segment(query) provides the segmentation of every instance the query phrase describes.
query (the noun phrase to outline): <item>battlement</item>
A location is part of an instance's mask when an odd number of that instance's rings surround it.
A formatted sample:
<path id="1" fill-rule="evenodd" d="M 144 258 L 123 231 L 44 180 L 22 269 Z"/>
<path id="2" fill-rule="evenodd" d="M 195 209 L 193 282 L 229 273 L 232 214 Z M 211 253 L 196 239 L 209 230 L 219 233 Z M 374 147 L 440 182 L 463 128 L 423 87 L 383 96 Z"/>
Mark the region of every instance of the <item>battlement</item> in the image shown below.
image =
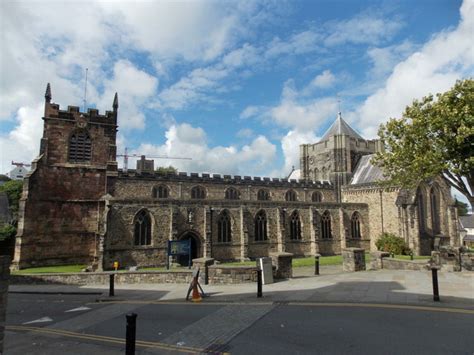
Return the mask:
<path id="1" fill-rule="evenodd" d="M 323 189 L 333 189 L 333 185 L 327 181 L 311 181 L 291 179 L 262 177 L 256 177 L 236 175 L 227 175 L 203 173 L 200 174 L 196 173 L 179 172 L 176 174 L 172 173 L 150 172 L 139 172 L 136 170 L 127 170 L 127 172 L 123 172 L 123 170 L 119 169 L 119 179 L 138 179 L 162 181 L 189 182 L 200 183 L 204 183 L 208 182 L 226 184 L 251 186 L 274 187 L 314 188 Z"/>
<path id="2" fill-rule="evenodd" d="M 76 121 L 80 119 L 84 119 L 89 123 L 112 124 L 117 124 L 118 97 L 116 93 L 115 95 L 112 107 L 114 111 L 107 111 L 103 114 L 100 114 L 98 109 L 88 107 L 87 112 L 81 112 L 79 106 L 73 106 L 69 105 L 66 110 L 60 108 L 59 104 L 50 102 L 52 98 L 50 85 L 48 82 L 45 95 L 45 107 L 44 118 L 54 118 L 64 120 Z"/>
<path id="3" fill-rule="evenodd" d="M 49 103 L 45 109 L 45 118 L 57 118 L 67 120 L 75 121 L 80 117 L 85 118 L 92 123 L 116 123 L 116 112 L 110 111 L 106 111 L 105 114 L 100 114 L 98 109 L 92 108 L 88 108 L 86 112 L 81 112 L 79 106 L 68 106 L 66 110 L 61 110 L 60 105 L 53 103 Z"/>

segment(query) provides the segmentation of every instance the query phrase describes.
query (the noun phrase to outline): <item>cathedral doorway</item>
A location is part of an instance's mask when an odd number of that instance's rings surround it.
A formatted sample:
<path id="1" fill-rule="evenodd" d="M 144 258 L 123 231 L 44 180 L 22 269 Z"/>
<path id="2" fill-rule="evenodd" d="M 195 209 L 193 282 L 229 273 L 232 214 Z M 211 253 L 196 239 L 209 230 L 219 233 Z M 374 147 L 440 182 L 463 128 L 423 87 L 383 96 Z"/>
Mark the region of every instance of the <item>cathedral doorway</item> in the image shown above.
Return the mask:
<path id="1" fill-rule="evenodd" d="M 201 244 L 199 235 L 195 232 L 191 231 L 188 231 L 183 234 L 179 239 L 180 240 L 190 240 L 191 242 L 191 260 L 197 258 L 201 257 Z M 189 257 L 186 255 L 181 255 L 179 256 L 178 257 L 178 263 L 182 266 L 189 266 Z"/>

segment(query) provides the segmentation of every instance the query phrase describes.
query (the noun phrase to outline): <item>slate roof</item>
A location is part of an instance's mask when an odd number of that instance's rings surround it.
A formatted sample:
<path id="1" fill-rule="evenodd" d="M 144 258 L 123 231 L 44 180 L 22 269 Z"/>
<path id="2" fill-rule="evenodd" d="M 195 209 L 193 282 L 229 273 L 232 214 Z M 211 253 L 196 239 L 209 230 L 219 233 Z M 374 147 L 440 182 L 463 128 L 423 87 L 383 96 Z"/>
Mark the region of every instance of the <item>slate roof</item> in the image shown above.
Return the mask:
<path id="1" fill-rule="evenodd" d="M 361 157 L 354 171 L 352 180 L 350 184 L 353 185 L 373 183 L 377 181 L 384 180 L 386 179 L 383 174 L 382 170 L 376 165 L 372 164 L 371 160 L 374 154 L 366 155 Z"/>
<path id="2" fill-rule="evenodd" d="M 460 216 L 459 219 L 460 222 L 462 227 L 465 228 L 474 228 L 474 215 L 470 215 L 466 216 Z"/>
<path id="3" fill-rule="evenodd" d="M 320 141 L 324 141 L 329 139 L 329 137 L 336 135 L 348 135 L 354 138 L 361 139 L 365 139 L 361 136 L 352 128 L 349 125 L 342 117 L 340 111 L 336 120 L 326 132 Z"/>

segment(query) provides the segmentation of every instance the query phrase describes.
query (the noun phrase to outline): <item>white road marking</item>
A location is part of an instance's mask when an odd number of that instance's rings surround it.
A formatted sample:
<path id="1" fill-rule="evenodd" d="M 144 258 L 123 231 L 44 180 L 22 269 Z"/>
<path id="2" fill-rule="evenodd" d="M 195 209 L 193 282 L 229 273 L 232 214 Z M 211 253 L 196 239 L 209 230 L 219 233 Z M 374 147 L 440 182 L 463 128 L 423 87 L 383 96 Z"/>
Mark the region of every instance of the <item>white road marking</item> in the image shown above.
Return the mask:
<path id="1" fill-rule="evenodd" d="M 83 311 L 90 310 L 91 308 L 83 306 L 81 307 L 80 307 L 72 309 L 65 311 L 66 313 L 69 312 Z"/>
<path id="2" fill-rule="evenodd" d="M 51 322 L 54 320 L 49 317 L 42 317 L 42 318 L 35 320 L 23 323 L 24 325 L 27 324 L 39 323 L 46 322 Z"/>

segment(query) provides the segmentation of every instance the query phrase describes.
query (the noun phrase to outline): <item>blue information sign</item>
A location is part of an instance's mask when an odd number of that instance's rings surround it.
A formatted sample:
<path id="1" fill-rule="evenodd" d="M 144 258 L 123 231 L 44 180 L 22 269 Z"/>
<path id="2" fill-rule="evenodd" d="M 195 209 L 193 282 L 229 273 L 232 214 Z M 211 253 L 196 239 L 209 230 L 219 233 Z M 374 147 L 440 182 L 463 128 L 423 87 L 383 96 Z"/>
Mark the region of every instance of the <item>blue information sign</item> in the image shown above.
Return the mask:
<path id="1" fill-rule="evenodd" d="M 189 238 L 188 240 L 174 241 L 168 241 L 168 258 L 167 267 L 169 270 L 169 256 L 186 255 L 190 256 L 189 257 L 189 268 L 191 264 L 191 241 Z"/>

